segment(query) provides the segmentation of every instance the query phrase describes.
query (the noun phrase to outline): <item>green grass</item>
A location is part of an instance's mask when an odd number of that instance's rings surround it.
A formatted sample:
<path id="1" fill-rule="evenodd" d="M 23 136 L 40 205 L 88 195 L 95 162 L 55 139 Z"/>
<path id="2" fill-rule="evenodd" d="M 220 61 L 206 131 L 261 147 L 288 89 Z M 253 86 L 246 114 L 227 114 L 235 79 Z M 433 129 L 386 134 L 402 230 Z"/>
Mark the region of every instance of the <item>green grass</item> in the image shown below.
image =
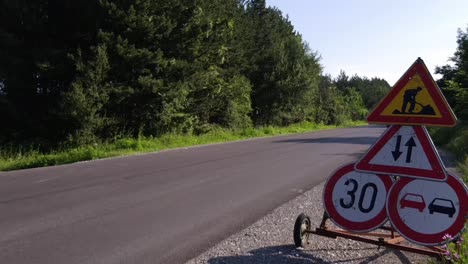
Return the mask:
<path id="1" fill-rule="evenodd" d="M 459 163 L 459 168 L 462 173 L 464 177 L 464 180 L 467 184 L 468 182 L 468 156 L 466 156 L 464 160 L 464 161 Z"/>
<path id="2" fill-rule="evenodd" d="M 438 263 L 457 264 L 464 264 L 468 263 L 468 244 L 467 240 L 468 238 L 468 234 L 466 231 L 461 238 L 455 242 L 449 243 L 441 247 L 446 251 L 442 254 L 443 256 L 440 262 Z M 436 263 L 432 261 L 431 261 L 428 263 Z M 465 230 L 468 226 L 466 225 L 465 225 Z M 449 241 L 453 238 L 448 238 Z"/>
<path id="3" fill-rule="evenodd" d="M 174 148 L 191 146 L 204 144 L 217 143 L 261 137 L 299 133 L 343 127 L 362 125 L 367 125 L 363 122 L 349 122 L 341 126 L 329 126 L 305 122 L 285 127 L 274 127 L 270 126 L 255 128 L 251 128 L 239 131 L 235 131 L 224 129 L 214 129 L 208 133 L 201 135 L 181 135 L 169 134 L 156 138 L 145 137 L 135 138 L 123 138 L 110 143 L 97 144 L 47 153 L 41 153 L 33 148 L 25 150 L 12 147 L 0 149 L 0 171 L 4 171 L 57 165 L 89 160 L 151 152 Z"/>
<path id="4" fill-rule="evenodd" d="M 443 147 L 454 154 L 456 159 L 458 163 L 458 167 L 463 176 L 464 181 L 468 183 L 468 124 L 462 123 L 452 128 L 434 128 L 430 129 L 431 137 L 436 145 Z"/>

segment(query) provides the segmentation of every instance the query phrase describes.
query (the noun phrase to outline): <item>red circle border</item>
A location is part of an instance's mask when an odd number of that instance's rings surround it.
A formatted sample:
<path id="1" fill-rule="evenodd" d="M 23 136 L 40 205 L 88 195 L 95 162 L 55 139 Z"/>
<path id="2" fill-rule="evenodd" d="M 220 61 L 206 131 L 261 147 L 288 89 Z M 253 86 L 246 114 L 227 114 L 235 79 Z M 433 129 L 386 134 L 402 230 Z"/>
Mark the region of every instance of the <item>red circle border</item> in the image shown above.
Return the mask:
<path id="1" fill-rule="evenodd" d="M 414 243 L 425 246 L 432 246 L 444 244 L 445 240 L 443 239 L 444 235 L 448 234 L 454 237 L 458 236 L 463 229 L 465 224 L 465 218 L 468 208 L 468 197 L 465 185 L 458 180 L 455 176 L 448 174 L 447 184 L 453 189 L 459 198 L 460 208 L 460 212 L 456 220 L 450 227 L 443 231 L 435 234 L 424 234 L 416 232 L 408 227 L 399 216 L 398 211 L 398 195 L 404 186 L 415 180 L 420 180 L 422 179 L 401 178 L 394 183 L 388 195 L 386 209 L 387 207 L 387 214 L 393 227 L 406 239 Z M 391 204 L 394 206 L 389 206 Z"/>
<path id="2" fill-rule="evenodd" d="M 386 206 L 383 207 L 381 211 L 375 217 L 364 222 L 352 222 L 341 216 L 337 211 L 333 205 L 333 200 L 332 195 L 334 187 L 338 180 L 349 172 L 354 171 L 354 162 L 343 166 L 335 171 L 329 178 L 325 184 L 323 195 L 324 208 L 330 218 L 330 220 L 338 226 L 349 231 L 358 232 L 366 232 L 371 231 L 383 225 L 387 221 L 387 217 Z M 389 175 L 385 175 L 373 174 L 381 179 L 384 184 L 388 196 L 389 191 L 393 183 L 392 179 Z M 365 173 L 372 174 L 374 173 L 363 172 L 355 171 L 359 173 Z"/>

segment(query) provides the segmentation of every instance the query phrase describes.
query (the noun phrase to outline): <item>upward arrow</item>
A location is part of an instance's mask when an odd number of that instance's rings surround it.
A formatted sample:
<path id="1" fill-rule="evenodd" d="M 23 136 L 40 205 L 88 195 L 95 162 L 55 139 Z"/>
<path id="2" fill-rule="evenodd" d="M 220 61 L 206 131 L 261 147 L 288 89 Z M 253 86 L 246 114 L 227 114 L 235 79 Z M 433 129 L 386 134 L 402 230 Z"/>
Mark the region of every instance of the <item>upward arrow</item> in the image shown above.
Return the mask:
<path id="1" fill-rule="evenodd" d="M 397 138 L 395 149 L 396 150 L 392 151 L 392 155 L 395 161 L 398 160 L 398 159 L 402 153 L 403 152 L 400 152 L 401 136 L 402 135 L 398 135 Z"/>
<path id="2" fill-rule="evenodd" d="M 412 148 L 416 146 L 416 144 L 412 136 L 405 144 L 408 148 L 407 154 L 406 157 L 406 163 L 410 163 L 411 162 Z"/>

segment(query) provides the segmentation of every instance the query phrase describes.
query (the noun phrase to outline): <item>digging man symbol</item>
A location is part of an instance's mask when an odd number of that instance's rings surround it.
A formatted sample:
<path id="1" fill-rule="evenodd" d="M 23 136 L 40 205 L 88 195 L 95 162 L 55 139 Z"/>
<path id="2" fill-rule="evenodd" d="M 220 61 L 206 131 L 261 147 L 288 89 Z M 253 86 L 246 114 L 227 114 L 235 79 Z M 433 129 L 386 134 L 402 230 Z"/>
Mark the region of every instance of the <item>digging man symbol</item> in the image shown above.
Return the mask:
<path id="1" fill-rule="evenodd" d="M 418 95 L 423 89 L 423 88 L 419 86 L 416 88 L 412 89 L 408 89 L 404 91 L 402 104 L 401 109 L 396 109 L 391 113 L 394 114 L 403 115 L 407 114 L 418 115 L 432 115 L 432 116 L 436 115 L 436 112 L 435 112 L 433 107 L 429 104 L 421 104 L 421 102 L 416 101 L 417 94 Z M 416 105 L 420 106 L 417 111 L 415 111 Z M 423 100 L 424 102 L 424 97 Z"/>
<path id="2" fill-rule="evenodd" d="M 417 89 L 409 89 L 405 91 L 403 101 L 401 112 L 403 113 L 413 113 L 414 110 L 417 102 L 416 101 L 416 95 L 423 89 L 420 87 L 415 88 Z M 410 104 L 408 111 L 409 112 L 406 112 L 406 107 L 407 109 L 408 104 Z"/>

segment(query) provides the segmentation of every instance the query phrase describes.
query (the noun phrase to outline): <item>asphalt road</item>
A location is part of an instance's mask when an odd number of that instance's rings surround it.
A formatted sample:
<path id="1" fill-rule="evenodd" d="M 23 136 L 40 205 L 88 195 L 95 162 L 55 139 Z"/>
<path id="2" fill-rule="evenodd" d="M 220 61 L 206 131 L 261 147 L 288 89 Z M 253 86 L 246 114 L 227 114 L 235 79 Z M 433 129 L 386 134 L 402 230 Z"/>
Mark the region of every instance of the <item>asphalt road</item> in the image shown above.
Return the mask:
<path id="1" fill-rule="evenodd" d="M 19 263 L 51 264 L 56 263 L 183 263 L 232 234 L 244 228 L 277 207 L 320 183 L 340 165 L 358 159 L 385 129 L 374 126 L 332 130 L 313 133 L 276 137 L 174 150 L 135 156 L 79 163 L 69 165 L 10 172 L 0 172 L 0 263 L 14 264 Z"/>

